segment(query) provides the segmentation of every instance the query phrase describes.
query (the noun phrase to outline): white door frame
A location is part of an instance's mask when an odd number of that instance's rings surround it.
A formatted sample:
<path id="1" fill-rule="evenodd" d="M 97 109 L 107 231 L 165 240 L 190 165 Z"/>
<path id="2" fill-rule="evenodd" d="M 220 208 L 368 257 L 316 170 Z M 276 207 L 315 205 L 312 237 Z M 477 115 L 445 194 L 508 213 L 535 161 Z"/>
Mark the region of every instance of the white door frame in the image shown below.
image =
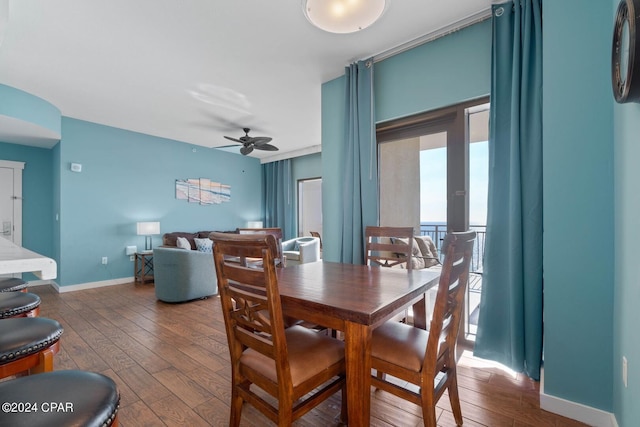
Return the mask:
<path id="1" fill-rule="evenodd" d="M 22 177 L 22 172 L 25 166 L 25 162 L 18 162 L 14 161 L 0 160 L 0 168 L 4 168 L 13 169 L 13 243 L 22 247 L 22 214 L 23 210 Z"/>

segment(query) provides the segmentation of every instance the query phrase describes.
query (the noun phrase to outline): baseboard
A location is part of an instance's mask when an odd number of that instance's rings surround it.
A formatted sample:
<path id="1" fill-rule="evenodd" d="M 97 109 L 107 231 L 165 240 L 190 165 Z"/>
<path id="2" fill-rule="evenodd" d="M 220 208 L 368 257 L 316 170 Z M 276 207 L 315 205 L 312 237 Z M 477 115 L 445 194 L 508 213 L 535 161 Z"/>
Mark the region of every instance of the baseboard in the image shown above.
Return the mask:
<path id="1" fill-rule="evenodd" d="M 61 286 L 54 282 L 51 282 L 51 285 L 55 288 L 57 292 L 62 293 L 83 290 L 98 288 L 107 286 L 111 286 L 125 284 L 134 282 L 134 277 L 128 277 L 122 278 L 88 283 L 65 286 Z"/>
<path id="2" fill-rule="evenodd" d="M 29 287 L 41 286 L 50 285 L 54 286 L 54 282 L 50 280 L 32 280 L 27 282 Z"/>
<path id="3" fill-rule="evenodd" d="M 550 395 L 544 394 L 544 372 L 543 369 L 541 373 L 540 392 L 540 405 L 541 409 L 572 419 L 576 420 L 595 427 L 618 427 L 617 421 L 614 414 L 578 403 Z"/>

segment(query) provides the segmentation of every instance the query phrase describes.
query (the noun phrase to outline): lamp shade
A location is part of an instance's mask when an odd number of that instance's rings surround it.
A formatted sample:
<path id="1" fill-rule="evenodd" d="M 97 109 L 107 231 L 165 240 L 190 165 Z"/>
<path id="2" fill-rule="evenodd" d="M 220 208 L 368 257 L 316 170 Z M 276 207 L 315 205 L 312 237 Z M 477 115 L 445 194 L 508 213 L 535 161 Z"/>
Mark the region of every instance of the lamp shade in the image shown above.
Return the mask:
<path id="1" fill-rule="evenodd" d="M 137 235 L 155 235 L 160 234 L 160 222 L 137 222 Z"/>
<path id="2" fill-rule="evenodd" d="M 302 0 L 305 16 L 314 26 L 331 33 L 352 33 L 367 28 L 379 19 L 386 9 L 386 0 Z"/>

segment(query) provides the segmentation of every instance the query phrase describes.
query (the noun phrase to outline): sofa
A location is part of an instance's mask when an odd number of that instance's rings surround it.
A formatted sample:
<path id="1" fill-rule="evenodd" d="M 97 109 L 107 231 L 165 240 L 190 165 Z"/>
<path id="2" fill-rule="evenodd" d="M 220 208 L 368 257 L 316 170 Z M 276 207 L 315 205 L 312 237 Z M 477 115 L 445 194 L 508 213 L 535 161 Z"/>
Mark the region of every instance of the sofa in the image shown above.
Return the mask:
<path id="1" fill-rule="evenodd" d="M 285 258 L 287 266 L 319 261 L 321 260 L 320 251 L 320 239 L 313 237 L 298 237 L 293 239 L 287 240 L 282 242 L 282 251 Z"/>
<path id="2" fill-rule="evenodd" d="M 210 231 L 202 231 L 194 233 L 180 232 L 167 233 L 163 235 L 163 245 L 155 248 L 153 252 L 155 293 L 157 299 L 166 302 L 175 303 L 204 298 L 218 293 L 217 281 L 209 237 Z"/>

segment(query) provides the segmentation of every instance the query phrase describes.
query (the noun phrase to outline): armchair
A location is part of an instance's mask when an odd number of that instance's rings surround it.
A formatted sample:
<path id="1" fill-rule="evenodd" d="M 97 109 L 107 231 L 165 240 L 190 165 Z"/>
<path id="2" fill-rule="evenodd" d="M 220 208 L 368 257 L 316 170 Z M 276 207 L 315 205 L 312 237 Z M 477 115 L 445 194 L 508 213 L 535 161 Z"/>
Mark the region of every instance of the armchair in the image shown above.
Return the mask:
<path id="1" fill-rule="evenodd" d="M 319 261 L 320 259 L 320 239 L 313 237 L 300 237 L 288 240 L 282 242 L 282 249 L 288 265 L 294 265 Z"/>
<path id="2" fill-rule="evenodd" d="M 212 253 L 201 252 L 193 250 L 180 249 L 173 247 L 156 247 L 154 251 L 154 279 L 156 296 L 159 300 L 172 303 L 181 302 L 202 298 L 212 295 L 217 294 L 217 284 Z"/>

